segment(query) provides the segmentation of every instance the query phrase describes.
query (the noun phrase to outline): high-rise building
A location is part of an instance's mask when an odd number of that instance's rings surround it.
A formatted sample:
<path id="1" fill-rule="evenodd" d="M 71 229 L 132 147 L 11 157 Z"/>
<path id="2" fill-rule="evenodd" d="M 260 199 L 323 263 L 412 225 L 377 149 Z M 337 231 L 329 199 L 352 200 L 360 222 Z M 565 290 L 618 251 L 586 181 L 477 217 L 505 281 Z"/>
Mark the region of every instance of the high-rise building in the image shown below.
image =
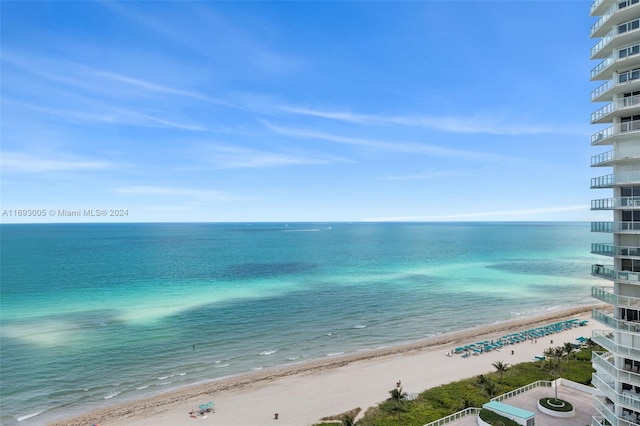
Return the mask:
<path id="1" fill-rule="evenodd" d="M 594 406 L 600 415 L 593 417 L 592 425 L 640 425 L 640 0 L 594 0 L 590 13 L 597 20 L 591 28 L 591 37 L 597 40 L 590 53 L 592 59 L 599 62 L 591 71 L 591 80 L 602 83 L 591 92 L 591 101 L 599 106 L 591 116 L 591 123 L 602 128 L 591 136 L 591 145 L 605 149 L 591 158 L 591 166 L 606 171 L 591 179 L 591 189 L 610 190 L 607 194 L 610 198 L 592 199 L 591 210 L 611 210 L 613 221 L 591 223 L 591 231 L 601 236 L 600 242 L 592 244 L 591 252 L 608 257 L 606 261 L 592 266 L 592 274 L 610 281 L 612 285 L 592 288 L 592 296 L 608 305 L 608 309 L 594 309 L 593 319 L 607 326 L 606 330 L 594 331 L 592 339 L 604 348 L 606 352 L 594 352 L 592 361 L 595 369 L 592 382 L 605 396 L 594 396 Z"/>

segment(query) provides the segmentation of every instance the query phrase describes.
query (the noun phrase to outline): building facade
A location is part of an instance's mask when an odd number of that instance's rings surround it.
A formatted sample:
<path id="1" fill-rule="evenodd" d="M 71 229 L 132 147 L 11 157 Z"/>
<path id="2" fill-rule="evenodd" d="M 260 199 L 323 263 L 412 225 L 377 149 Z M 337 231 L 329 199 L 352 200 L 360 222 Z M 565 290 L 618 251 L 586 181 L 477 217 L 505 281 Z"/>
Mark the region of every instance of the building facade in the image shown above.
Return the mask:
<path id="1" fill-rule="evenodd" d="M 610 210 L 613 221 L 591 222 L 591 230 L 600 242 L 592 243 L 591 252 L 604 256 L 603 262 L 592 266 L 592 274 L 610 281 L 608 286 L 592 288 L 592 296 L 607 304 L 608 308 L 593 310 L 593 319 L 608 327 L 593 333 L 592 339 L 604 348 L 605 352 L 593 352 L 594 373 L 592 382 L 605 396 L 594 396 L 594 406 L 600 415 L 593 417 L 592 425 L 640 425 L 640 0 L 596 0 L 592 3 L 590 13 L 596 20 L 589 33 L 596 43 L 589 54 L 598 63 L 591 71 L 591 80 L 599 83 L 591 94 L 591 100 L 597 108 L 591 115 L 591 123 L 598 126 L 599 130 L 591 136 L 591 146 L 602 147 L 602 152 L 591 158 L 591 166 L 602 171 L 591 180 L 591 188 L 609 197 L 591 200 L 591 210 Z"/>

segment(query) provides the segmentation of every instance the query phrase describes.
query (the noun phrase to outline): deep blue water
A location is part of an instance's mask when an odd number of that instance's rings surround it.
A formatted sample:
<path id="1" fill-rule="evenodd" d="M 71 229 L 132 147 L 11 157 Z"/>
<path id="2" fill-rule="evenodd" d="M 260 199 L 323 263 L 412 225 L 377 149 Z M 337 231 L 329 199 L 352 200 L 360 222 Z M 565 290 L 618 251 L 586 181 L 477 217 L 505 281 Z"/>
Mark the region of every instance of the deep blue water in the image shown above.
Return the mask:
<path id="1" fill-rule="evenodd" d="M 260 224 L 81 224 L 1 225 L 0 312 L 0 422 L 4 425 L 35 425 L 95 408 L 189 384 L 263 368 L 395 344 L 462 329 L 594 302 L 590 297 L 590 287 L 602 283 L 589 275 L 590 265 L 599 259 L 589 253 L 591 242 L 601 242 L 589 232 L 589 223 L 319 223 Z"/>

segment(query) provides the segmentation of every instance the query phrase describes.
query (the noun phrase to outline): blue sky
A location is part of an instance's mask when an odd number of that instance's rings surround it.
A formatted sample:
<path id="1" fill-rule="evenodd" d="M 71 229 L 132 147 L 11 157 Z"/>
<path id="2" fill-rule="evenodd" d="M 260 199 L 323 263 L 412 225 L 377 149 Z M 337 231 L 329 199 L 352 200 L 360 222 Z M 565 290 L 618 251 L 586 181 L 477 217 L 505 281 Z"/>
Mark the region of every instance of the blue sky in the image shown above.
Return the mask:
<path id="1" fill-rule="evenodd" d="M 589 59 L 589 50 L 597 41 L 590 38 L 589 1 L 261 2 L 2 2 L 1 210 L 126 209 L 128 217 L 2 217 L 2 222 L 276 221 L 489 220 L 608 220 L 589 210 L 589 200 L 610 196 L 589 189 L 589 178 L 610 172 L 589 167 L 590 157 L 604 150 L 589 145 L 589 136 L 601 128 L 589 124 L 590 113 L 599 107 L 588 100 L 597 83 L 589 81 L 589 70 L 598 63 Z"/>

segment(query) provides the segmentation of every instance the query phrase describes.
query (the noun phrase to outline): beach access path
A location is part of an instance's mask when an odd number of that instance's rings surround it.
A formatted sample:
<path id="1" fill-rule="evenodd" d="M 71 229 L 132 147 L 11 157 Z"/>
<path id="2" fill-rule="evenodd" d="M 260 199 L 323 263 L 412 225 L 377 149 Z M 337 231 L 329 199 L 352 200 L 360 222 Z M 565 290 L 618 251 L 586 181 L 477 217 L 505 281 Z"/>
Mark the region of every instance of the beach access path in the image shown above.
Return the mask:
<path id="1" fill-rule="evenodd" d="M 577 337 L 590 337 L 592 330 L 606 328 L 591 318 L 591 309 L 596 305 L 551 312 L 545 315 L 490 325 L 432 338 L 406 345 L 321 360 L 237 377 L 195 386 L 151 398 L 96 411 L 73 419 L 57 422 L 55 426 L 83 425 L 95 423 L 101 426 L 158 426 L 190 425 L 258 426 L 265 425 L 294 426 L 310 425 L 319 421 L 322 417 L 334 415 L 359 407 L 364 411 L 389 397 L 389 393 L 399 379 L 405 392 L 420 392 L 432 387 L 494 371 L 493 362 L 500 361 L 511 364 L 530 361 L 549 347 L 561 346 L 566 342 L 577 343 Z M 525 342 L 466 358 L 459 355 L 447 356 L 455 347 L 484 340 L 496 340 L 506 334 L 522 331 L 573 318 L 589 321 L 586 326 L 580 326 L 533 341 Z M 215 413 L 193 418 L 188 414 L 199 405 L 209 401 L 215 401 Z"/>

